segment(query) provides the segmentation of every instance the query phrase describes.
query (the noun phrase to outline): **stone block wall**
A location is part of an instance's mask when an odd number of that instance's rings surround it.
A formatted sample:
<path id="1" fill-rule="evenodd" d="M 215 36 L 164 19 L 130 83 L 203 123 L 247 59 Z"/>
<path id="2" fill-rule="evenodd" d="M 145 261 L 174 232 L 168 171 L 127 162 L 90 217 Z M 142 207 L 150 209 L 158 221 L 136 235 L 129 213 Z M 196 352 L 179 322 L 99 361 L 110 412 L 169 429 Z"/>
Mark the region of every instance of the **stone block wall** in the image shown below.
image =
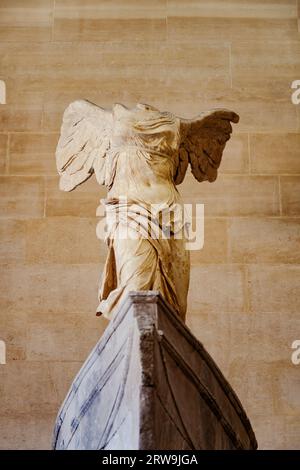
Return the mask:
<path id="1" fill-rule="evenodd" d="M 73 99 L 86 98 L 108 108 L 116 101 L 131 106 L 140 101 L 189 117 L 212 107 L 228 107 L 239 113 L 241 118 L 227 147 L 218 180 L 213 184 L 197 183 L 190 174 L 179 188 L 186 202 L 205 202 L 205 242 L 203 251 L 192 253 L 192 274 L 189 301 L 188 324 L 214 358 L 238 394 L 252 422 L 260 448 L 300 448 L 300 368 L 291 363 L 291 343 L 300 337 L 300 242 L 300 107 L 291 103 L 291 82 L 300 78 L 300 48 L 299 17 L 296 0 L 186 0 L 0 0 L 0 77 L 7 85 L 7 105 L 0 105 L 0 261 L 1 265 L 0 338 L 7 343 L 7 365 L 0 365 L 0 448 L 21 449 L 49 448 L 55 415 L 74 375 L 106 326 L 106 321 L 95 317 L 98 282 L 107 249 L 95 236 L 96 208 L 105 191 L 92 179 L 71 193 L 59 192 L 54 156 L 63 110 Z"/>

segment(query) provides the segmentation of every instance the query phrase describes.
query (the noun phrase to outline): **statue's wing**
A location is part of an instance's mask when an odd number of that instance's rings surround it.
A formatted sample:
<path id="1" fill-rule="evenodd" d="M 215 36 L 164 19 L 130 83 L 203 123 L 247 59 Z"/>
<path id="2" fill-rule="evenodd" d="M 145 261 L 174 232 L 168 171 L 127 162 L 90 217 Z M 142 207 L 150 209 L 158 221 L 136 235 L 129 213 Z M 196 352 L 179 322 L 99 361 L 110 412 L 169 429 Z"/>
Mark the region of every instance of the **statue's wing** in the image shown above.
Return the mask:
<path id="1" fill-rule="evenodd" d="M 190 164 L 192 173 L 199 182 L 206 181 L 213 182 L 217 177 L 217 170 L 221 162 L 222 154 L 227 140 L 229 140 L 232 129 L 231 122 L 237 123 L 240 117 L 234 112 L 224 109 L 217 109 L 200 115 L 195 118 L 190 120 L 184 119 L 180 119 L 180 143 L 174 180 L 176 184 L 180 184 L 184 177 L 189 162 Z"/>
<path id="2" fill-rule="evenodd" d="M 105 156 L 110 144 L 110 139 L 112 124 L 112 113 L 99 107 L 91 102 L 84 100 L 79 100 L 70 104 L 64 112 L 60 138 L 56 150 L 56 157 L 57 169 L 60 176 L 60 189 L 66 191 L 70 191 L 90 177 L 95 170 L 97 179 L 100 184 L 105 184 Z"/>

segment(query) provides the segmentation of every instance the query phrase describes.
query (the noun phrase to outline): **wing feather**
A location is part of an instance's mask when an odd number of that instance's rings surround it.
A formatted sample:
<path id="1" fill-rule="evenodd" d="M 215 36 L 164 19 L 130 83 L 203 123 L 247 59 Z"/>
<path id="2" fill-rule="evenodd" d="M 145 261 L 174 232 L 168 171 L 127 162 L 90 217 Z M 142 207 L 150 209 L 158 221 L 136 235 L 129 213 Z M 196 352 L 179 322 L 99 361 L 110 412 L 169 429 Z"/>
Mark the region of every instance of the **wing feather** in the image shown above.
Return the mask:
<path id="1" fill-rule="evenodd" d="M 220 165 L 223 153 L 226 143 L 230 138 L 232 130 L 231 122 L 236 123 L 239 121 L 239 116 L 232 111 L 224 109 L 218 109 L 201 114 L 192 120 L 180 119 L 180 129 L 181 141 L 179 149 L 179 155 L 185 155 L 185 164 L 181 163 L 181 167 L 186 169 L 189 162 L 190 164 L 192 173 L 199 182 L 206 181 L 213 182 L 217 177 L 217 171 Z M 178 170 L 180 159 L 178 159 L 174 180 L 177 185 L 183 180 L 184 175 L 180 174 L 180 179 L 178 176 L 179 172 Z"/>
<path id="2" fill-rule="evenodd" d="M 86 100 L 77 100 L 69 105 L 64 112 L 60 138 L 56 150 L 56 159 L 57 169 L 60 176 L 60 189 L 66 191 L 70 191 L 90 177 L 95 170 L 97 179 L 100 184 L 105 184 L 105 156 L 110 144 L 110 139 L 112 123 L 112 113 Z"/>

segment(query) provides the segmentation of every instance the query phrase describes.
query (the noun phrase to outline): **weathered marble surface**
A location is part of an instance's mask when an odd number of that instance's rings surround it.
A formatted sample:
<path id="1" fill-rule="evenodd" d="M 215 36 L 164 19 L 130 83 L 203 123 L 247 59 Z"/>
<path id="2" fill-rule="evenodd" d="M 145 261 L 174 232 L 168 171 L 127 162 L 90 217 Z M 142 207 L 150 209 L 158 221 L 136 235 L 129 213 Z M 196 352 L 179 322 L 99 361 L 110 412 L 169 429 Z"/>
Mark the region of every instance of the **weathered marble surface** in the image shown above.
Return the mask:
<path id="1" fill-rule="evenodd" d="M 238 398 L 210 356 L 157 291 L 130 292 L 119 309 L 115 313 L 103 336 L 94 348 L 75 379 L 57 417 L 53 445 L 55 449 L 162 449 L 256 449 L 256 441 L 250 424 Z"/>
<path id="2" fill-rule="evenodd" d="M 291 344 L 300 330 L 300 268 L 300 183 L 299 106 L 292 105 L 290 83 L 300 76 L 300 37 L 297 24 L 297 0 L 248 1 L 198 1 L 158 0 L 154 1 L 126 0 L 114 1 L 82 0 L 9 0 L 0 2 L 1 74 L 7 85 L 7 105 L 0 105 L 1 132 L 0 137 L 1 288 L 0 337 L 7 343 L 7 364 L 0 367 L 1 394 L 0 449 L 48 449 L 53 422 L 52 406 L 56 412 L 67 391 L 72 376 L 96 343 L 97 339 L 106 323 L 104 318 L 94 318 L 99 272 L 106 255 L 106 245 L 95 238 L 95 211 L 100 197 L 105 197 L 106 190 L 91 179 L 71 193 L 59 191 L 54 156 L 63 110 L 72 101 L 82 96 L 107 108 L 117 100 L 131 107 L 145 98 L 153 105 L 186 117 L 194 116 L 202 109 L 226 106 L 240 114 L 241 119 L 225 149 L 217 182 L 199 184 L 189 173 L 179 188 L 185 202 L 205 202 L 205 242 L 203 251 L 193 252 L 187 323 L 221 367 L 241 399 L 253 424 L 261 449 L 299 449 L 300 435 L 299 367 L 291 363 Z"/>
<path id="3" fill-rule="evenodd" d="M 107 198 L 100 200 L 105 208 L 106 228 L 105 234 L 97 228 L 97 236 L 106 240 L 109 250 L 99 290 L 99 303 L 96 314 L 109 318 L 128 292 L 140 290 L 159 290 L 184 321 L 186 315 L 190 265 L 189 254 L 186 244 L 190 222 L 187 218 L 176 186 L 183 182 L 188 166 L 198 182 L 216 180 L 224 149 L 232 130 L 231 122 L 237 123 L 240 117 L 231 110 L 217 109 L 202 113 L 192 119 L 182 119 L 170 112 L 159 110 L 152 106 L 140 103 L 131 109 L 117 103 L 108 111 L 86 100 L 77 100 L 69 105 L 64 113 L 60 137 L 56 151 L 57 170 L 60 176 L 60 190 L 71 191 L 95 174 L 98 183 L 107 187 Z"/>

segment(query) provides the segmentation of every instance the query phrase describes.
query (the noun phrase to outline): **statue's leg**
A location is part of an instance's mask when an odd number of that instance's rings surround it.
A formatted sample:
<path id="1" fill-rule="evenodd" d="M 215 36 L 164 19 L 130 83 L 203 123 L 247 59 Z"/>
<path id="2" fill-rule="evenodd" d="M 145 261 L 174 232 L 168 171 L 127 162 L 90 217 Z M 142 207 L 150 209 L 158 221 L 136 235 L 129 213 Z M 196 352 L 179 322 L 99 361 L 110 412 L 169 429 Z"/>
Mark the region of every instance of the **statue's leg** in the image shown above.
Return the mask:
<path id="1" fill-rule="evenodd" d="M 154 283 L 158 260 L 157 252 L 148 240 L 139 236 L 134 239 L 128 238 L 124 239 L 117 237 L 113 239 L 110 249 L 110 256 L 104 273 L 104 277 L 100 294 L 100 303 L 97 309 L 97 314 L 102 315 L 110 319 L 113 311 L 117 305 L 122 301 L 127 292 L 131 291 L 146 290 L 152 290 Z M 115 273 L 112 277 L 108 274 L 115 269 Z M 105 276 L 115 278 L 113 282 Z M 114 264 L 114 266 L 109 266 L 109 264 Z"/>
<path id="2" fill-rule="evenodd" d="M 173 307 L 183 320 L 185 320 L 187 296 L 189 280 L 189 253 L 185 248 L 185 240 L 180 238 L 156 239 L 142 237 L 141 233 L 129 230 L 129 236 L 124 237 L 116 236 L 112 239 L 111 254 L 108 260 L 113 266 L 106 266 L 105 274 L 110 278 L 104 279 L 101 300 L 97 310 L 98 314 L 104 314 L 107 318 L 111 318 L 112 312 L 129 291 L 158 290 L 162 295 Z"/>
<path id="3" fill-rule="evenodd" d="M 114 238 L 112 247 L 114 254 L 113 258 L 115 263 L 116 277 L 116 286 L 113 286 L 109 293 L 102 298 L 97 310 L 98 314 L 104 314 L 107 318 L 111 318 L 112 313 L 115 308 L 123 299 L 127 293 L 131 291 L 154 290 L 159 290 L 164 298 L 169 302 L 184 320 L 186 305 L 187 286 L 186 277 L 186 269 L 183 269 L 182 256 L 178 251 L 180 247 L 177 240 L 173 253 L 170 251 L 169 240 L 164 241 L 148 239 L 139 235 L 134 238 Z"/>
<path id="4" fill-rule="evenodd" d="M 140 237 L 140 238 L 133 240 L 132 239 L 120 240 L 115 240 L 115 251 L 118 285 L 123 286 L 126 292 L 134 290 L 152 290 L 155 278 L 155 274 L 158 268 L 158 257 L 156 251 L 148 239 Z"/>

